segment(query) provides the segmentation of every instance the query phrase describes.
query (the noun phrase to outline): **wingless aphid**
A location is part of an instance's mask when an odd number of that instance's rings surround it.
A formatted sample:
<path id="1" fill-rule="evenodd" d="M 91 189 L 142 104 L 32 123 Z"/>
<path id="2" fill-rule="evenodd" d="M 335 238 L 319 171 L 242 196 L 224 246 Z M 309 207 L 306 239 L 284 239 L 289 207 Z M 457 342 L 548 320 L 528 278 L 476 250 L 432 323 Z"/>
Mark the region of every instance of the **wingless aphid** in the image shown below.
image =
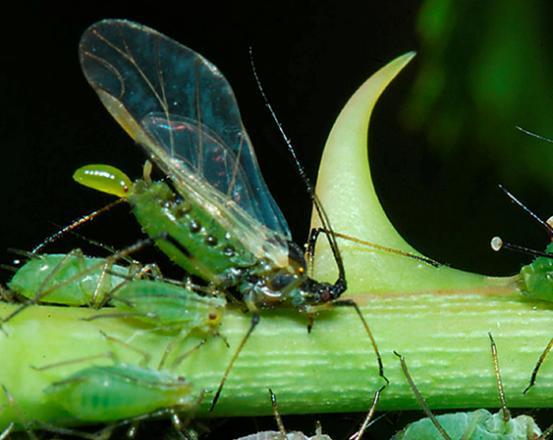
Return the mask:
<path id="1" fill-rule="evenodd" d="M 22 266 L 18 269 L 8 284 L 11 290 L 21 296 L 30 299 L 37 298 L 38 302 L 71 305 L 76 306 L 80 305 L 99 306 L 107 302 L 106 296 L 136 276 L 142 270 L 137 267 L 128 267 L 112 264 L 108 269 L 106 260 L 84 256 L 80 250 L 77 249 L 68 254 L 50 254 L 33 256 Z M 62 281 L 76 276 L 75 282 L 60 288 L 55 288 Z M 98 266 L 98 269 L 87 273 L 86 269 Z M 42 295 L 46 291 L 50 292 L 46 295 Z M 84 273 L 82 277 L 76 277 Z"/>
<path id="2" fill-rule="evenodd" d="M 163 367 L 168 356 L 174 347 L 191 332 L 197 330 L 203 333 L 219 335 L 218 330 L 226 304 L 225 298 L 197 293 L 200 288 L 189 283 L 180 283 L 162 278 L 158 272 L 155 279 L 141 279 L 139 275 L 144 275 L 142 268 L 138 266 L 132 268 L 109 263 L 109 270 L 105 267 L 109 261 L 104 259 L 85 256 L 79 251 L 64 255 L 56 254 L 35 256 L 17 271 L 8 285 L 11 290 L 20 296 L 33 300 L 39 297 L 41 302 L 77 306 L 111 305 L 115 310 L 109 314 L 107 307 L 103 309 L 102 313 L 88 318 L 93 319 L 113 317 L 135 319 L 150 326 L 153 331 L 175 332 L 179 335 L 169 344 L 160 361 L 159 368 Z M 74 278 L 73 282 L 64 285 L 64 281 Z M 181 356 L 174 359 L 177 363 Z"/>
<path id="3" fill-rule="evenodd" d="M 496 251 L 506 249 L 530 255 L 536 257 L 531 263 L 522 267 L 517 279 L 518 285 L 523 294 L 529 298 L 539 300 L 553 302 L 553 231 L 552 218 L 546 221 L 542 219 L 504 187 L 500 185 L 500 187 L 514 204 L 518 206 L 537 222 L 546 230 L 550 242 L 546 247 L 545 252 L 532 249 L 503 241 L 500 237 L 494 237 L 491 242 L 492 249 Z M 530 383 L 523 392 L 526 393 L 535 384 L 538 372 L 550 351 L 553 347 L 553 338 L 551 338 L 545 349 L 540 356 L 531 374 Z"/>
<path id="4" fill-rule="evenodd" d="M 168 373 L 132 365 L 119 364 L 111 366 L 97 366 L 87 367 L 76 372 L 59 381 L 53 383 L 44 390 L 46 398 L 52 403 L 63 407 L 72 417 L 81 422 L 113 422 L 136 418 L 137 414 L 147 415 L 159 410 L 167 414 L 175 409 L 190 410 L 198 398 L 191 396 L 192 386 L 182 377 Z"/>
<path id="5" fill-rule="evenodd" d="M 377 357 L 379 374 L 386 380 L 377 346 L 367 324 L 355 302 L 339 299 L 348 286 L 335 235 L 327 233 L 340 273 L 334 284 L 319 282 L 308 277 L 302 249 L 292 241 L 288 225 L 268 190 L 259 170 L 249 138 L 242 124 L 236 100 L 229 84 L 216 67 L 200 55 L 150 28 L 124 20 L 104 20 L 93 25 L 81 36 L 80 59 L 85 76 L 109 112 L 133 139 L 144 148 L 148 156 L 167 176 L 167 181 L 152 182 L 147 169 L 143 178 L 133 183 L 120 170 L 104 165 L 91 165 L 79 169 L 74 176 L 80 183 L 127 199 L 143 229 L 172 260 L 188 272 L 205 280 L 211 288 L 243 303 L 252 314 L 251 325 L 232 357 L 213 400 L 213 409 L 234 361 L 258 322 L 261 310 L 281 307 L 293 308 L 312 317 L 323 306 L 340 305 L 353 307 L 362 321 Z M 332 231 L 324 212 L 312 193 L 325 230 Z"/>
<path id="6" fill-rule="evenodd" d="M 534 440 L 547 438 L 549 429 L 543 434 L 532 418 L 526 415 L 521 415 L 513 419 L 506 405 L 503 384 L 501 378 L 496 344 L 491 334 L 489 334 L 491 347 L 494 371 L 496 378 L 501 409 L 497 413 L 492 414 L 484 408 L 469 412 L 460 412 L 435 416 L 430 410 L 424 398 L 416 386 L 408 370 L 405 359 L 400 354 L 394 353 L 399 357 L 404 375 L 415 396 L 417 401 L 428 417 L 410 424 L 395 435 L 392 440 L 478 440 Z"/>

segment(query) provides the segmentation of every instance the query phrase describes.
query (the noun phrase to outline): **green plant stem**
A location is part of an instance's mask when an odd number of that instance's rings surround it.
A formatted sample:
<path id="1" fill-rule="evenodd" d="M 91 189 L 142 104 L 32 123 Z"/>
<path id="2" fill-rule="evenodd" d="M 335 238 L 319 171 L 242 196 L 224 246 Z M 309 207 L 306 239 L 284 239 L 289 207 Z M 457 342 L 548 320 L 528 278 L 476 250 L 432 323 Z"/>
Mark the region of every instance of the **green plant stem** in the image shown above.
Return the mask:
<path id="1" fill-rule="evenodd" d="M 378 406 L 380 410 L 418 408 L 401 372 L 394 350 L 405 356 L 414 379 L 432 408 L 477 407 L 498 406 L 498 400 L 487 332 L 492 332 L 498 346 L 501 370 L 510 407 L 548 407 L 553 400 L 553 370 L 546 360 L 535 388 L 525 396 L 521 392 L 527 384 L 535 361 L 552 335 L 553 317 L 549 305 L 521 301 L 521 295 L 501 288 L 480 291 L 378 296 L 360 295 L 355 296 L 377 339 L 390 385 L 385 390 Z M 271 414 L 271 406 L 267 391 L 269 387 L 278 395 L 282 413 L 366 411 L 373 394 L 382 383 L 377 373 L 375 357 L 363 328 L 352 310 L 340 308 L 323 312 L 316 321 L 312 333 L 308 335 L 303 317 L 294 312 L 265 314 L 229 376 L 215 414 L 231 416 Z M 71 359 L 92 356 L 111 351 L 115 352 L 121 362 L 140 362 L 139 356 L 127 348 L 107 340 L 99 333 L 100 328 L 111 336 L 124 340 L 135 334 L 132 345 L 152 354 L 151 367 L 156 365 L 170 337 L 142 331 L 130 321 L 119 319 L 102 319 L 87 321 L 79 319 L 99 313 L 89 309 L 37 306 L 25 311 L 5 327 L 10 336 L 0 335 L 0 351 L 2 358 L 0 381 L 13 397 L 13 405 L 5 405 L 0 415 L 0 427 L 13 420 L 39 420 L 60 425 L 75 422 L 60 408 L 46 401 L 43 389 L 51 383 L 89 364 L 110 364 L 111 360 L 101 358 L 40 371 L 31 368 Z M 215 390 L 234 348 L 247 329 L 250 317 L 237 310 L 229 310 L 225 317 L 222 332 L 232 347 L 228 349 L 220 338 L 214 338 L 187 359 L 177 370 L 194 384 L 197 390 Z M 1 303 L 0 310 L 2 316 L 11 311 L 14 305 Z M 208 394 L 198 414 L 206 415 L 210 398 Z"/>

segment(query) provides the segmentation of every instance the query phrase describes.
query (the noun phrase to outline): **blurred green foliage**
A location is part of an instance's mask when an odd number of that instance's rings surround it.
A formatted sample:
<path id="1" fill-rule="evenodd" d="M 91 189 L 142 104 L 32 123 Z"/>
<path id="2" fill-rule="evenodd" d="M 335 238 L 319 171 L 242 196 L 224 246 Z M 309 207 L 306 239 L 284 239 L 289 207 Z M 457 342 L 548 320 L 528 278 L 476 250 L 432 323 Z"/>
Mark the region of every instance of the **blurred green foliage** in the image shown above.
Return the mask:
<path id="1" fill-rule="evenodd" d="M 552 35 L 550 29 L 553 7 L 551 3 L 537 0 L 492 2 L 477 0 L 454 1 L 450 0 L 426 0 L 420 9 L 417 25 L 420 46 L 417 76 L 404 108 L 403 121 L 407 127 L 422 133 L 431 145 L 445 155 L 456 157 L 462 151 L 473 159 L 479 156 L 486 162 L 493 162 L 498 178 L 515 188 L 522 184 L 537 185 L 553 193 L 553 175 L 550 167 L 553 162 L 553 146 L 516 131 L 517 125 L 549 137 L 553 137 L 553 100 L 551 96 L 553 77 Z"/>

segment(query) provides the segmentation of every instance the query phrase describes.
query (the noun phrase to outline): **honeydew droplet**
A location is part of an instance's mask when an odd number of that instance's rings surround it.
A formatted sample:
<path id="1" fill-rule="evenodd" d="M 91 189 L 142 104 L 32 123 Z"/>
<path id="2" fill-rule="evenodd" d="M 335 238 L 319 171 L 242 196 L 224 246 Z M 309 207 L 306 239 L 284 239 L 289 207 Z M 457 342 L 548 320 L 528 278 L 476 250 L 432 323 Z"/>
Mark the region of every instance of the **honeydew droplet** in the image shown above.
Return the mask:
<path id="1" fill-rule="evenodd" d="M 500 251 L 503 247 L 504 244 L 502 239 L 498 236 L 494 236 L 496 237 L 493 237 L 490 243 L 492 249 L 497 252 L 498 251 Z"/>
<path id="2" fill-rule="evenodd" d="M 82 185 L 122 198 L 127 198 L 133 186 L 132 182 L 128 176 L 120 170 L 110 165 L 98 164 L 93 164 L 80 167 L 73 175 L 73 179 Z"/>

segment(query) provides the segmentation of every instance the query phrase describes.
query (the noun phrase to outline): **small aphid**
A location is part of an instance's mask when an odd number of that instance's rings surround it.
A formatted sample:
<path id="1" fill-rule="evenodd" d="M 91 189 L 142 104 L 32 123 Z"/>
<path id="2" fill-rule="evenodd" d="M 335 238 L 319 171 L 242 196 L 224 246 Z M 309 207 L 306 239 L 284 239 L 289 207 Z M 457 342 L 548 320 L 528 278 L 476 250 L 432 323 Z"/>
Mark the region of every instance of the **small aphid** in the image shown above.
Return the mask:
<path id="1" fill-rule="evenodd" d="M 192 408 L 196 398 L 191 395 L 192 387 L 183 377 L 164 372 L 131 365 L 120 364 L 112 366 L 97 366 L 87 367 L 49 385 L 44 391 L 46 397 L 51 403 L 61 407 L 77 420 L 81 422 L 107 422 L 124 420 L 135 417 L 140 414 L 149 414 L 161 409 L 176 408 L 187 410 Z"/>
<path id="2" fill-rule="evenodd" d="M 400 359 L 402 369 L 406 379 L 415 396 L 416 400 L 427 416 L 426 418 L 410 424 L 401 431 L 394 435 L 393 440 L 469 440 L 473 439 L 484 440 L 531 440 L 544 439 L 542 432 L 531 416 L 523 415 L 512 418 L 507 406 L 502 382 L 496 344 L 490 332 L 489 334 L 493 363 L 493 368 L 497 383 L 499 399 L 501 408 L 495 415 L 484 409 L 479 409 L 475 411 L 446 414 L 434 416 L 424 398 L 416 386 L 414 381 L 409 372 L 404 357 L 395 352 L 396 356 Z"/>
<path id="3" fill-rule="evenodd" d="M 43 303 L 60 304 L 76 306 L 87 305 L 94 307 L 98 307 L 107 302 L 107 295 L 140 273 L 140 269 L 136 267 L 126 267 L 114 264 L 109 265 L 107 260 L 85 256 L 77 249 L 68 254 L 56 254 L 38 255 L 32 258 L 16 271 L 8 286 L 15 293 L 23 297 Z M 76 276 L 75 282 L 58 287 L 63 281 Z M 96 265 L 98 269 L 87 273 L 86 270 Z"/>
<path id="4" fill-rule="evenodd" d="M 135 280 L 126 284 L 115 292 L 111 297 L 109 303 L 117 309 L 112 313 L 104 313 L 88 319 L 115 317 L 126 317 L 139 320 L 150 325 L 151 329 L 177 333 L 176 337 L 168 344 L 160 361 L 159 368 L 163 367 L 172 350 L 193 331 L 197 330 L 206 334 L 220 336 L 218 331 L 226 305 L 225 297 L 201 295 L 187 287 L 158 280 Z M 182 359 L 179 355 L 173 362 L 172 368 L 175 368 Z"/>

